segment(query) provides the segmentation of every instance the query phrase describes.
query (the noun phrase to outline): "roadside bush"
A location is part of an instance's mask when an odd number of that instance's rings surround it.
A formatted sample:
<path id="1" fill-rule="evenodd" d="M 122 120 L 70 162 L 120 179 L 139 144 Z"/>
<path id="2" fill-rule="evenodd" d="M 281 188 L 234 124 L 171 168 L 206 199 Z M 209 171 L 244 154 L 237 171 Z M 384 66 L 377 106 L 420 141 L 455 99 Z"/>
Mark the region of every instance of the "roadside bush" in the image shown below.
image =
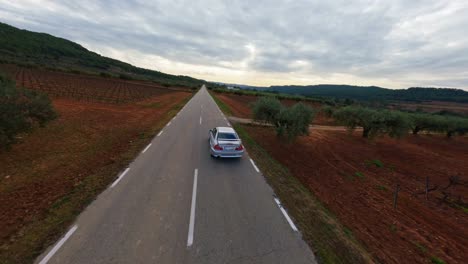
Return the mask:
<path id="1" fill-rule="evenodd" d="M 308 128 L 313 116 L 313 112 L 311 108 L 302 103 L 298 103 L 293 106 L 288 108 L 282 105 L 278 99 L 273 97 L 262 97 L 253 105 L 254 119 L 261 122 L 272 124 L 276 129 L 277 135 L 287 137 L 290 141 L 294 140 L 297 136 L 308 134 Z"/>
<path id="2" fill-rule="evenodd" d="M 52 106 L 48 97 L 44 94 L 29 90 L 16 88 L 15 83 L 11 80 L 0 74 L 0 149 L 5 149 L 15 142 L 17 134 L 28 131 L 36 125 L 42 126 L 47 122 L 57 117 L 57 115 Z"/>

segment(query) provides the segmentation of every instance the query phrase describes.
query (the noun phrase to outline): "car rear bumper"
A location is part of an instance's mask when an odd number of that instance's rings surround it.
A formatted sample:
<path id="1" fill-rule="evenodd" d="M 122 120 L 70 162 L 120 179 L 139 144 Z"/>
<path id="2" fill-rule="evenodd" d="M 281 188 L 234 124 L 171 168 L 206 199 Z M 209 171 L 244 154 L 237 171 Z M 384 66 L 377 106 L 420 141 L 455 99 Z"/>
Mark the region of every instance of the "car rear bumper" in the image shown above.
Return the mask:
<path id="1" fill-rule="evenodd" d="M 232 151 L 228 152 L 224 151 L 219 151 L 215 150 L 212 148 L 210 148 L 211 155 L 216 157 L 229 158 L 239 158 L 243 156 L 244 152 L 244 150 L 240 151 Z"/>

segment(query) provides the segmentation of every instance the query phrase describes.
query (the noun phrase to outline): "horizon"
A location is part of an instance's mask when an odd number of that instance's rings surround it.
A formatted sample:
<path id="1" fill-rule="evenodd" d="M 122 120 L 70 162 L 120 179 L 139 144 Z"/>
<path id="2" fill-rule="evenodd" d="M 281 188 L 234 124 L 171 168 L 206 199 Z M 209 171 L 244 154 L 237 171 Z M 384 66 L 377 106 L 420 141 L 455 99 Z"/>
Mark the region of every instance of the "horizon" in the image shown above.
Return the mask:
<path id="1" fill-rule="evenodd" d="M 303 2 L 268 4 L 243 2 L 229 5 L 225 3 L 199 3 L 187 6 L 179 3 L 165 2 L 154 3 L 142 1 L 138 3 L 118 2 L 92 2 L 71 3 L 51 1 L 19 1 L 12 3 L 0 0 L 0 14 L 3 22 L 18 28 L 36 32 L 43 32 L 75 42 L 96 53 L 140 67 L 177 75 L 185 75 L 214 82 L 255 86 L 340 84 L 360 86 L 376 86 L 392 89 L 415 87 L 453 88 L 468 91 L 468 38 L 463 33 L 468 23 L 468 3 L 461 1 L 436 1 L 415 3 L 362 1 L 349 6 L 339 1 L 327 3 L 309 3 Z M 316 11 L 311 18 L 310 11 Z"/>

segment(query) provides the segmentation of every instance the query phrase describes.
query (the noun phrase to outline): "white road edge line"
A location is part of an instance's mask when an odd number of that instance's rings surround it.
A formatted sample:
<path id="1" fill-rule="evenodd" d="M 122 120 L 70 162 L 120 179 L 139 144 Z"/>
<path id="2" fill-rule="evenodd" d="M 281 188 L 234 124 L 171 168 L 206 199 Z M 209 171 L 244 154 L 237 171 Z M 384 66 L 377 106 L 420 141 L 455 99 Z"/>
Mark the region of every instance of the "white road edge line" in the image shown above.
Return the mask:
<path id="1" fill-rule="evenodd" d="M 72 235 L 77 229 L 79 227 L 76 225 L 74 225 L 65 235 L 52 249 L 39 263 L 40 264 L 46 264 L 53 256 L 63 245 Z"/>
<path id="2" fill-rule="evenodd" d="M 293 230 L 293 231 L 297 232 L 298 230 L 297 228 L 289 216 L 286 211 L 282 206 L 280 201 L 278 200 L 280 199 L 275 198 L 274 199 L 284 216 Z"/>
<path id="3" fill-rule="evenodd" d="M 123 177 L 127 174 L 130 169 L 131 168 L 126 168 L 124 172 L 112 183 L 111 188 L 115 187 Z"/>
<path id="4" fill-rule="evenodd" d="M 200 126 L 202 123 L 202 117 L 200 115 Z"/>
<path id="5" fill-rule="evenodd" d="M 151 143 L 141 152 L 144 153 L 151 147 L 152 143 Z"/>
<path id="6" fill-rule="evenodd" d="M 253 160 L 251 158 L 250 161 L 252 165 L 257 172 L 260 172 L 258 168 L 255 164 Z"/>
<path id="7" fill-rule="evenodd" d="M 170 122 L 165 126 L 170 126 L 171 124 L 171 120 Z"/>
<path id="8" fill-rule="evenodd" d="M 163 132 L 163 130 L 161 130 L 157 135 L 158 138 Z"/>
<path id="9" fill-rule="evenodd" d="M 187 247 L 190 247 L 193 243 L 194 231 L 195 215 L 196 199 L 197 187 L 198 169 L 195 169 L 194 174 L 194 180 L 192 197 L 191 206 L 190 218 L 189 227 L 188 238 L 187 243 Z"/>

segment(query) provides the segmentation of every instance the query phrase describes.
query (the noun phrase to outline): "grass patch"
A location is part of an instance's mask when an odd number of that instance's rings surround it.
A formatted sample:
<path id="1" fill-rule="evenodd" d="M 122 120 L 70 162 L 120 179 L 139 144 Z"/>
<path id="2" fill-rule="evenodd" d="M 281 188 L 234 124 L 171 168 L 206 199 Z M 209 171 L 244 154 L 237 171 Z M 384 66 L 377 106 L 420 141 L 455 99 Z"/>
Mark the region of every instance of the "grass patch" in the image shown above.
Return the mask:
<path id="1" fill-rule="evenodd" d="M 412 242 L 418 249 L 419 250 L 424 253 L 428 252 L 427 251 L 427 248 L 423 245 L 420 243 L 416 241 L 412 241 Z"/>
<path id="2" fill-rule="evenodd" d="M 465 213 L 468 213 L 468 208 L 462 205 L 456 204 L 454 204 L 456 208 L 460 209 L 461 210 Z"/>
<path id="3" fill-rule="evenodd" d="M 288 210 L 301 231 L 304 239 L 311 247 L 321 263 L 367 263 L 371 262 L 371 256 L 354 238 L 351 230 L 344 227 L 337 221 L 336 217 L 325 208 L 318 199 L 291 174 L 288 169 L 283 166 L 269 155 L 268 152 L 255 142 L 247 133 L 243 125 L 235 124 L 234 127 L 248 149 L 251 156 L 265 175 L 268 182 Z"/>
<path id="4" fill-rule="evenodd" d="M 391 224 L 393 225 L 390 225 L 390 229 L 392 233 L 398 232 L 397 231 L 397 226 L 395 224 Z"/>
<path id="5" fill-rule="evenodd" d="M 357 177 L 362 179 L 365 178 L 364 174 L 360 172 L 355 172 L 354 176 L 355 175 Z"/>
<path id="6" fill-rule="evenodd" d="M 0 245 L 0 264 L 21 263 L 33 263 L 36 257 L 42 253 L 49 246 L 56 242 L 69 227 L 86 206 L 88 206 L 117 176 L 140 152 L 149 142 L 172 118 L 191 98 L 191 95 L 178 104 L 174 106 L 151 127 L 143 133 L 139 134 L 132 142 L 128 150 L 117 156 L 114 162 L 101 167 L 86 177 L 80 182 L 68 193 L 60 198 L 50 206 L 44 217 L 39 217 L 26 226 L 19 230 L 18 235 L 13 236 L 9 243 Z M 102 147 L 113 142 L 100 142 Z"/>
<path id="7" fill-rule="evenodd" d="M 354 236 L 352 232 L 349 228 L 345 227 L 343 227 L 343 230 L 344 232 L 349 238 L 354 239 Z"/>
<path id="8" fill-rule="evenodd" d="M 378 185 L 375 187 L 379 190 L 384 191 L 388 191 L 388 188 L 386 186 L 382 185 Z"/>
<path id="9" fill-rule="evenodd" d="M 445 264 L 446 262 L 441 259 L 437 257 L 433 256 L 432 258 L 431 256 L 431 263 L 438 264 Z"/>
<path id="10" fill-rule="evenodd" d="M 215 101 L 216 103 L 223 113 L 229 116 L 232 116 L 232 112 L 228 105 L 226 105 L 223 101 L 219 99 L 210 92 L 210 93 L 212 97 Z"/>
<path id="11" fill-rule="evenodd" d="M 367 160 L 365 161 L 366 165 L 370 166 L 373 165 L 378 168 L 380 168 L 384 167 L 384 164 L 382 163 L 383 162 L 377 159 L 373 159 L 375 160 Z"/>

